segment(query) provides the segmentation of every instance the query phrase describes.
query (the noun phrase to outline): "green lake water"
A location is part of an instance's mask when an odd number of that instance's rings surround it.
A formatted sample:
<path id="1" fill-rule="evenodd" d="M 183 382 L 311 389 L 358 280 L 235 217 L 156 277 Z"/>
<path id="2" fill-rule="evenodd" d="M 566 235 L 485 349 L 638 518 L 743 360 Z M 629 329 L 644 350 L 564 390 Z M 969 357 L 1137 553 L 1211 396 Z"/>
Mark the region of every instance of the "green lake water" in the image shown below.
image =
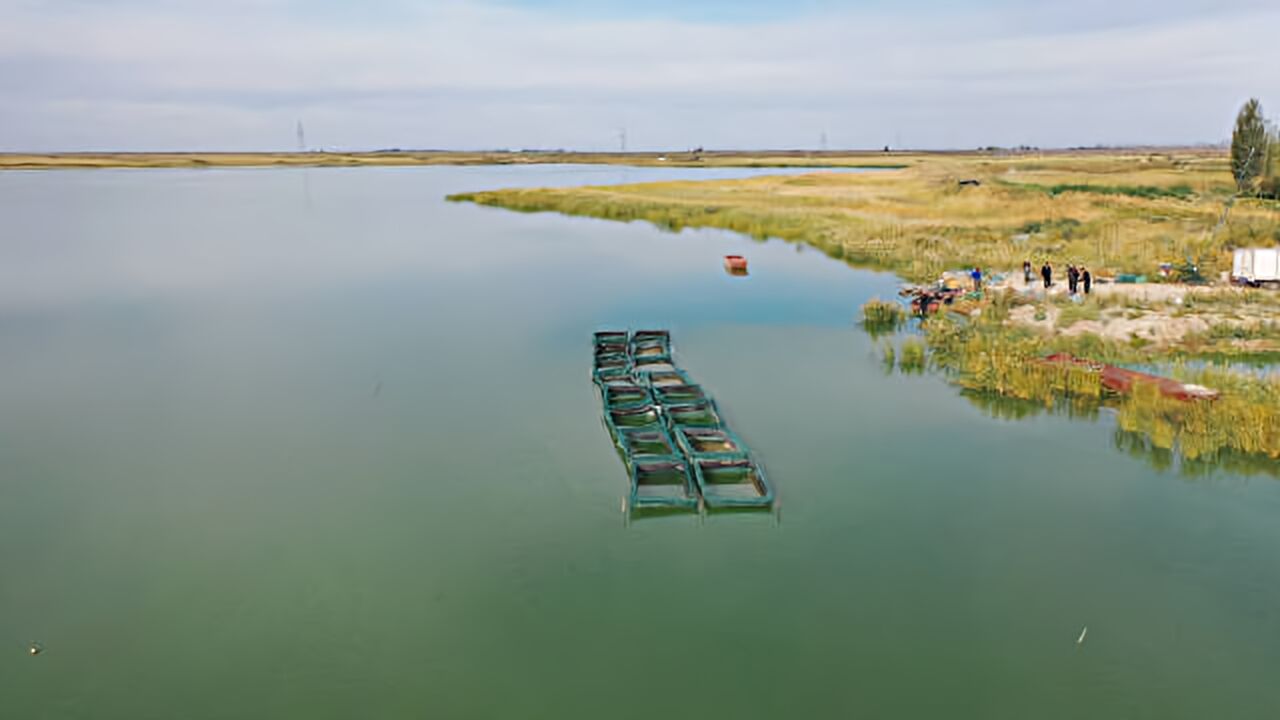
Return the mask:
<path id="1" fill-rule="evenodd" d="M 442 201 L 461 190 L 744 175 L 748 172 L 543 166 L 516 168 L 8 172 L 0 175 L 0 718 L 1010 718 L 1276 718 L 1280 702 L 1280 481 L 1225 472 L 1191 478 L 1141 455 L 1117 451 L 1114 420 L 1043 414 L 1016 421 L 996 419 L 935 376 L 885 376 L 875 343 L 854 325 L 863 301 L 894 293 L 895 277 L 852 269 L 815 251 L 718 232 L 664 233 L 650 226 L 519 213 Z M 600 421 L 600 403 L 589 380 L 591 331 L 617 327 L 670 327 L 680 363 L 716 397 L 729 422 L 764 461 L 783 503 L 780 513 L 622 519 L 626 477 Z M 721 255 L 747 254 L 751 277 L 726 276 Z"/>

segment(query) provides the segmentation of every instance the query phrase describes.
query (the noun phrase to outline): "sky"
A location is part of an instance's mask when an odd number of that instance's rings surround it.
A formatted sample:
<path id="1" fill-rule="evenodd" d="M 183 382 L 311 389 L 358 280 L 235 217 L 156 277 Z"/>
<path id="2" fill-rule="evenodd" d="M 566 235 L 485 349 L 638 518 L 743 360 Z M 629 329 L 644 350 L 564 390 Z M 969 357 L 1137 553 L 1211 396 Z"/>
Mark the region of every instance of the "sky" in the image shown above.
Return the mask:
<path id="1" fill-rule="evenodd" d="M 1218 143 L 1228 138 L 1235 112 L 1248 97 L 1259 97 L 1272 117 L 1280 117 L 1280 3 L 1273 0 L 1076 0 L 1069 2 L 898 0 L 762 2 L 758 0 L 349 0 L 0 0 L 0 151 L 151 150 L 296 150 L 299 121 L 309 149 L 435 148 L 440 149 L 549 148 L 608 150 L 641 150 L 705 148 L 949 148 Z"/>

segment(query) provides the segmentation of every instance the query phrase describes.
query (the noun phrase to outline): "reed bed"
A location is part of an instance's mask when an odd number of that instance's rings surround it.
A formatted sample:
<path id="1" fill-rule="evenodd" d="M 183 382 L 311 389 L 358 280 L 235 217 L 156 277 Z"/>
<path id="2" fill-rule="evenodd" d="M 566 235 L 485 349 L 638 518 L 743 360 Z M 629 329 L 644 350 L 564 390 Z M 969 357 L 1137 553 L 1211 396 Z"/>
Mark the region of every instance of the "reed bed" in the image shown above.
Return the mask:
<path id="1" fill-rule="evenodd" d="M 1120 272 L 1151 274 L 1160 262 L 1182 263 L 1191 257 L 1209 277 L 1230 267 L 1230 249 L 1245 244 L 1280 244 L 1280 214 L 1271 205 L 1255 201 L 1235 201 L 1223 225 L 1224 198 L 1231 181 L 1224 155 L 1177 153 L 1157 157 L 1128 154 L 1092 157 L 1066 155 L 1004 160 L 989 156 L 922 156 L 913 158 L 905 169 L 870 173 L 826 173 L 731 180 L 666 182 L 604 187 L 504 190 L 454 195 L 451 199 L 532 212 L 549 211 L 621 221 L 644 221 L 675 232 L 687 227 L 717 227 L 750 235 L 808 244 L 851 265 L 893 271 L 912 281 L 934 280 L 942 270 L 976 265 L 996 269 L 1020 268 L 1023 260 L 1086 263 L 1099 276 Z M 959 186 L 960 179 L 977 179 L 981 186 Z"/>
<path id="2" fill-rule="evenodd" d="M 907 317 L 906 311 L 900 303 L 873 298 L 861 307 L 863 327 L 875 337 L 885 333 L 895 331 L 904 325 Z"/>
<path id="3" fill-rule="evenodd" d="M 1100 374 L 1083 367 L 1042 362 L 1042 357 L 1059 350 L 1050 340 L 1027 333 L 1009 332 L 988 324 L 938 317 L 924 324 L 931 362 L 971 396 L 988 395 L 1018 401 L 1033 402 L 1046 408 L 1067 407 L 1083 413 L 1106 404 L 1115 408 L 1120 431 L 1133 435 L 1125 441 L 1131 446 L 1140 438 L 1146 448 L 1168 452 L 1172 458 L 1193 463 L 1231 462 L 1280 474 L 1280 408 L 1280 379 L 1251 377 L 1221 370 L 1176 368 L 1172 371 L 1179 379 L 1219 390 L 1220 396 L 1214 401 L 1180 401 L 1162 395 L 1154 384 L 1140 383 L 1127 395 L 1113 395 L 1103 387 Z M 1103 346 L 1084 353 L 1073 347 L 1077 354 L 1095 358 L 1124 351 Z"/>
<path id="4" fill-rule="evenodd" d="M 900 371 L 910 373 L 922 373 L 926 367 L 927 350 L 925 342 L 919 338 L 913 337 L 907 339 L 902 343 L 899 364 Z"/>

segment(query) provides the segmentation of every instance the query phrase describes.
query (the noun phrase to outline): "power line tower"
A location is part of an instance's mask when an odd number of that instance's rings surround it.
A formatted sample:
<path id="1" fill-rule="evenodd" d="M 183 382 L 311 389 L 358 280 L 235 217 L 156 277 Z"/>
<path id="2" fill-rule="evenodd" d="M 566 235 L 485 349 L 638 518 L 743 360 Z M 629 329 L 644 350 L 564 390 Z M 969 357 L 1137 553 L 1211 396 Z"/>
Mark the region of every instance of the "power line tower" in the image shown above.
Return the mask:
<path id="1" fill-rule="evenodd" d="M 303 125 L 301 120 L 298 120 L 296 126 L 297 152 L 306 152 L 305 134 Z"/>
<path id="2" fill-rule="evenodd" d="M 627 131 L 625 127 L 620 129 L 619 133 L 620 151 L 623 153 L 627 152 Z"/>
<path id="3" fill-rule="evenodd" d="M 820 147 L 821 151 L 826 152 L 828 148 L 827 132 L 823 129 L 820 134 Z"/>

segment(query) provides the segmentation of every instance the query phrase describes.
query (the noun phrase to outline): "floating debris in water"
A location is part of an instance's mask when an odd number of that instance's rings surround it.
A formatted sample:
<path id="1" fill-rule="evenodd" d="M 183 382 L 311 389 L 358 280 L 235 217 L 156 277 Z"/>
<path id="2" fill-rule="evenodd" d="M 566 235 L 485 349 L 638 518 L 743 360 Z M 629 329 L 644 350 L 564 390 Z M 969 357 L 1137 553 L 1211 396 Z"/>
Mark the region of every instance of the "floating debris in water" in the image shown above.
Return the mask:
<path id="1" fill-rule="evenodd" d="M 43 651 L 43 647 L 40 643 L 36 642 L 32 642 L 29 646 L 28 651 L 29 655 L 34 656 L 39 654 Z"/>
<path id="2" fill-rule="evenodd" d="M 1082 645 L 1085 640 L 1087 633 L 1088 628 L 1085 625 L 1077 640 L 1077 645 Z"/>

